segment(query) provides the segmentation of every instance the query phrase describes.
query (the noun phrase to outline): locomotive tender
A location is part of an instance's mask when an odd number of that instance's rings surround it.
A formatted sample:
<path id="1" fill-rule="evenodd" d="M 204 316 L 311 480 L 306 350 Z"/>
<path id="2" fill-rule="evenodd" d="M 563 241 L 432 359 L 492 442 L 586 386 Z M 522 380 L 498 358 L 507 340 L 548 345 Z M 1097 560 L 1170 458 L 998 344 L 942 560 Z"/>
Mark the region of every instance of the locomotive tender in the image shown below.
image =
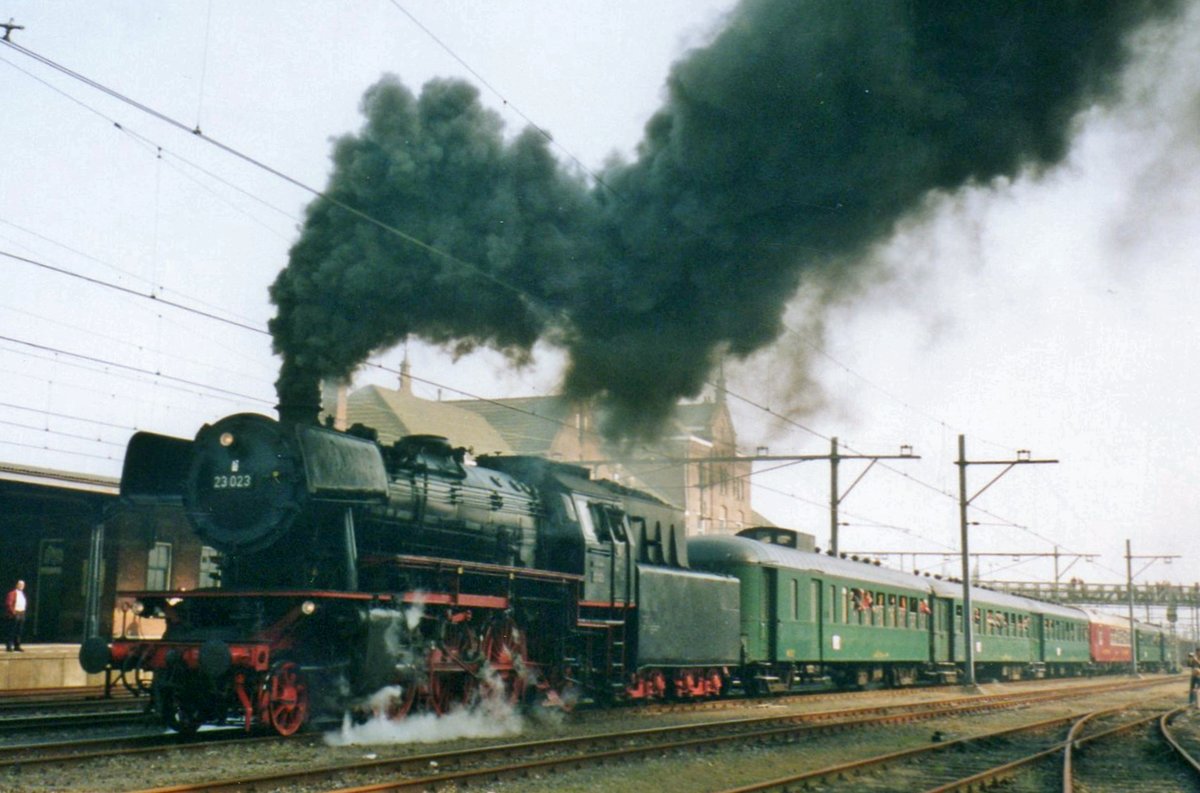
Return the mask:
<path id="1" fill-rule="evenodd" d="M 719 696 L 735 688 L 765 694 L 813 683 L 905 685 L 958 680 L 963 656 L 961 592 L 956 584 L 786 547 L 786 531 L 685 539 L 680 510 L 650 494 L 591 477 L 586 469 L 531 457 L 481 457 L 474 464 L 439 436 L 411 436 L 383 447 L 365 427 L 346 432 L 238 413 L 201 428 L 193 441 L 142 432 L 130 439 L 121 484 L 122 499 L 135 506 L 181 505 L 199 539 L 220 551 L 221 586 L 191 591 L 121 592 L 143 612 L 165 618 L 163 638 L 88 639 L 79 660 L 88 672 L 112 671 L 131 689 L 150 692 L 152 706 L 167 725 L 182 732 L 232 720 L 290 735 L 317 716 L 375 712 L 399 719 L 416 708 L 441 713 L 491 692 L 517 702 L 568 703 L 580 695 L 599 701 Z M 1110 671 L 1130 659 L 1127 628 L 1123 655 L 1099 615 L 977 588 L 972 597 L 977 666 L 982 676 L 1003 679 Z M 1178 650 L 1170 633 L 1144 625 L 1139 630 L 1139 663 L 1146 669 L 1173 670 Z"/>

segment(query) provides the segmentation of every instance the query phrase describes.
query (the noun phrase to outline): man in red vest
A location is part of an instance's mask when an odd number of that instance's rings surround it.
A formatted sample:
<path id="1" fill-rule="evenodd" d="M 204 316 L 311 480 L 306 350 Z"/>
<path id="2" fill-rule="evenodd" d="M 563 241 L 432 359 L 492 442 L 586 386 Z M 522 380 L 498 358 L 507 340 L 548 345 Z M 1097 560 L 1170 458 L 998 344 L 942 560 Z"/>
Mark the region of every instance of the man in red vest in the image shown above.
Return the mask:
<path id="1" fill-rule="evenodd" d="M 7 594 L 5 605 L 6 613 L 10 621 L 10 628 L 7 636 L 6 651 L 24 652 L 21 646 L 21 637 L 27 606 L 27 599 L 24 591 L 26 583 L 22 580 L 17 580 L 14 588 Z"/>

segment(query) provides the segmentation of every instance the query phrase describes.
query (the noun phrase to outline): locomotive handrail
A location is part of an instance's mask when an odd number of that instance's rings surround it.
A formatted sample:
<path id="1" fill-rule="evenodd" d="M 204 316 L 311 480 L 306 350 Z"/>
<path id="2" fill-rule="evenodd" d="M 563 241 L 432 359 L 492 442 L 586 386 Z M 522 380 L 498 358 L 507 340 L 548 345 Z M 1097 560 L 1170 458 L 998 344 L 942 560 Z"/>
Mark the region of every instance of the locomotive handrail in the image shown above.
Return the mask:
<path id="1" fill-rule="evenodd" d="M 377 596 L 370 592 L 352 592 L 341 590 L 313 589 L 297 590 L 261 589 L 198 589 L 194 590 L 122 590 L 115 593 L 118 598 L 132 598 L 144 600 L 155 599 L 212 597 L 217 598 L 243 598 L 247 596 L 269 598 L 316 598 L 327 599 L 372 600 Z"/>
<path id="2" fill-rule="evenodd" d="M 539 569 L 426 556 L 363 554 L 360 558 L 360 565 L 367 566 L 401 564 L 407 567 L 441 568 L 499 575 L 516 575 L 524 578 L 568 582 L 583 582 L 584 575 Z"/>

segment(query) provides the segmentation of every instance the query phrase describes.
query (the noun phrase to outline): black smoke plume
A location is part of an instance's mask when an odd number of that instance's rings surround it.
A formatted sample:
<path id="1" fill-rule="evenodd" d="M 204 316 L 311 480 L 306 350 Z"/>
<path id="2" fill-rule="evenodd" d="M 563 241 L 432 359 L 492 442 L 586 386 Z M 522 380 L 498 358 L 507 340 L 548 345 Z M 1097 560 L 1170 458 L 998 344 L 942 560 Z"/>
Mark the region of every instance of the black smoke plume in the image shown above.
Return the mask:
<path id="1" fill-rule="evenodd" d="M 363 129 L 336 141 L 328 196 L 310 204 L 302 234 L 270 293 L 279 310 L 270 327 L 284 364 L 277 384 L 282 402 L 314 403 L 318 377 L 347 375 L 370 354 L 414 335 L 462 353 L 480 344 L 503 351 L 517 364 L 528 359 L 535 341 L 545 339 L 569 352 L 566 394 L 601 399 L 613 436 L 652 435 L 680 398 L 698 395 L 718 355 L 747 356 L 778 338 L 784 307 L 805 279 L 818 279 L 826 290 L 928 194 L 1050 165 L 1065 155 L 1075 114 L 1112 94 L 1133 30 L 1148 19 L 1173 13 L 1175 2 L 837 2 L 745 0 L 708 45 L 687 54 L 670 70 L 664 107 L 649 120 L 634 161 L 607 166 L 598 185 L 560 164 L 534 129 L 507 141 L 498 115 L 482 106 L 476 89 L 458 80 L 433 80 L 416 96 L 390 75 L 366 91 Z M 407 237 L 363 219 L 338 204 L 352 207 Z"/>

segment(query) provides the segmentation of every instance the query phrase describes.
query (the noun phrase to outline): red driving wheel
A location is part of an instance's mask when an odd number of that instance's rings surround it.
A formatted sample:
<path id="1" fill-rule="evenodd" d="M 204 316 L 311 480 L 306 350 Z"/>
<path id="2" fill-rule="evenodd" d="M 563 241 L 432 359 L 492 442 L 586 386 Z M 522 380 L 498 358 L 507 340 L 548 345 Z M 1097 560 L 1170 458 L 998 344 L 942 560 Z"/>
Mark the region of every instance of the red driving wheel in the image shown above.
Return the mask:
<path id="1" fill-rule="evenodd" d="M 285 662 L 276 666 L 268 676 L 266 695 L 266 705 L 269 722 L 278 734 L 286 736 L 296 733 L 307 720 L 309 707 L 308 689 L 298 666 L 291 662 Z"/>

